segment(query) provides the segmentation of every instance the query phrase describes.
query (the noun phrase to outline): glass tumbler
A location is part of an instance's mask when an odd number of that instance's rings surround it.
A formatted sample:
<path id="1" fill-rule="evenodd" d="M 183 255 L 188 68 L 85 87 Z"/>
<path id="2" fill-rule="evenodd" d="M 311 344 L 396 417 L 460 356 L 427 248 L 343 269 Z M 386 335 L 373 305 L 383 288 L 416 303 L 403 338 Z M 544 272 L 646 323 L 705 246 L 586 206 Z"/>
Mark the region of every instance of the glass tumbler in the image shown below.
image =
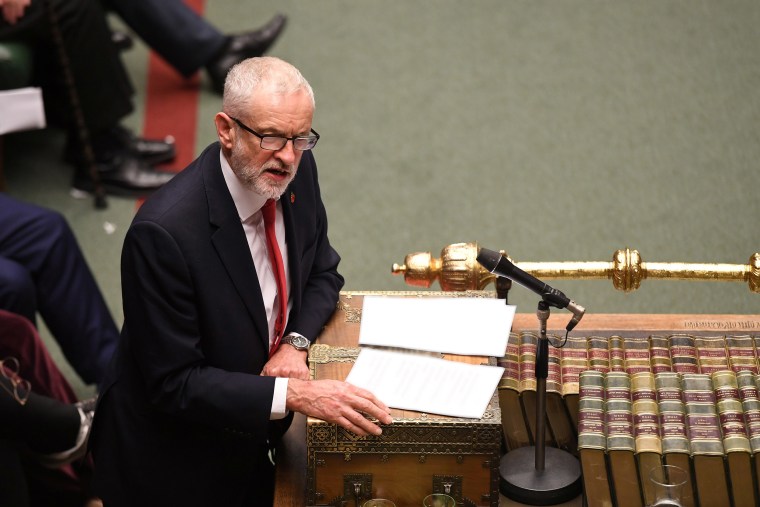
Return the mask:
<path id="1" fill-rule="evenodd" d="M 455 499 L 448 495 L 439 493 L 437 494 L 432 494 L 425 497 L 423 501 L 423 507 L 456 507 L 456 503 Z"/>
<path id="2" fill-rule="evenodd" d="M 650 472 L 649 478 L 652 488 L 654 497 L 653 502 L 647 507 L 682 507 L 681 497 L 685 486 L 688 480 L 688 472 L 678 466 L 670 465 L 664 465 L 653 468 Z"/>

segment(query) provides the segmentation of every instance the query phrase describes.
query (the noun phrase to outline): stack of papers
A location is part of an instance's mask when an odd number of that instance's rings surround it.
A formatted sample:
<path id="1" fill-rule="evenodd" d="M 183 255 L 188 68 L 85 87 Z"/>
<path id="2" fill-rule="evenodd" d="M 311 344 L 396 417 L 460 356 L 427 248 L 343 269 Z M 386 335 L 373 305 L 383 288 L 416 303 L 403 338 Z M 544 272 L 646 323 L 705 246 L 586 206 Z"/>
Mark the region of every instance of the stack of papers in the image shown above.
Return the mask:
<path id="1" fill-rule="evenodd" d="M 442 359 L 439 354 L 432 356 L 429 352 L 500 357 L 504 355 L 516 308 L 505 304 L 503 300 L 479 298 L 404 298 L 364 296 L 359 342 L 362 349 L 346 381 L 369 390 L 390 407 L 456 417 L 482 418 L 503 373 L 503 367 L 469 364 Z"/>
<path id="2" fill-rule="evenodd" d="M 41 88 L 28 87 L 30 88 L 24 88 L 0 91 L 0 110 L 2 113 L 0 116 L 0 135 L 11 132 L 45 128 L 46 124 Z"/>

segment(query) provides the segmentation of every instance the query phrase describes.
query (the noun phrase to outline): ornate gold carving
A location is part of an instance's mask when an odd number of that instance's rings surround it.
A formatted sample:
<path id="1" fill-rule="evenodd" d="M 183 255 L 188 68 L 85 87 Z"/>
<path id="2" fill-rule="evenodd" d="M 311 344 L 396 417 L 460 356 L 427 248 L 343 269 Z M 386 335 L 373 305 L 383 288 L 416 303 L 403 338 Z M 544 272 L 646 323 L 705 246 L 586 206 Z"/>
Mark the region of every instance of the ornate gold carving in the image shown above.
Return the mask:
<path id="1" fill-rule="evenodd" d="M 361 316 L 362 310 L 353 307 L 349 304 L 339 299 L 337 304 L 337 308 L 345 313 L 345 322 L 350 323 L 359 323 L 361 320 Z"/>
<path id="2" fill-rule="evenodd" d="M 310 363 L 317 363 L 321 364 L 333 362 L 354 362 L 358 356 L 360 349 L 355 347 L 335 347 L 324 344 L 315 344 L 310 347 L 308 358 Z"/>
<path id="3" fill-rule="evenodd" d="M 513 262 L 521 269 L 541 279 L 611 279 L 615 289 L 628 292 L 638 289 L 643 279 L 663 279 L 717 281 L 746 281 L 751 292 L 760 293 L 760 253 L 753 254 L 746 265 L 737 264 L 656 263 L 643 261 L 638 251 L 627 248 L 614 252 L 612 262 Z M 406 256 L 404 264 L 393 264 L 392 274 L 403 274 L 406 284 L 414 286 L 429 287 L 437 280 L 444 291 L 481 290 L 497 277 L 486 270 L 476 260 L 479 249 L 476 242 L 451 244 L 442 250 L 440 259 L 436 259 L 428 252 L 413 253 Z"/>

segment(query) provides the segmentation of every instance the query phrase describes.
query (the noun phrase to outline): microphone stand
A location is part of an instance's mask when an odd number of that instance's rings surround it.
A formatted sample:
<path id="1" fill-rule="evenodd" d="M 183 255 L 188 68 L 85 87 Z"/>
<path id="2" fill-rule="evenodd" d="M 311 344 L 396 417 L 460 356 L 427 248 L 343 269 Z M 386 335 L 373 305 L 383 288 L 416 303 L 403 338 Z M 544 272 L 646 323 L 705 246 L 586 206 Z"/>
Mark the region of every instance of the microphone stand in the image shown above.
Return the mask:
<path id="1" fill-rule="evenodd" d="M 536 411 L 536 425 L 535 446 L 526 446 L 507 452 L 500 461 L 501 490 L 504 495 L 513 500 L 530 505 L 551 505 L 568 501 L 578 496 L 582 489 L 580 464 L 574 456 L 564 450 L 545 446 L 546 419 L 546 380 L 548 376 L 548 352 L 547 323 L 550 315 L 549 304 L 542 299 L 538 304 L 537 315 L 539 321 L 540 335 L 537 345 L 535 369 L 537 398 Z M 531 456 L 533 456 L 534 466 L 528 469 Z"/>

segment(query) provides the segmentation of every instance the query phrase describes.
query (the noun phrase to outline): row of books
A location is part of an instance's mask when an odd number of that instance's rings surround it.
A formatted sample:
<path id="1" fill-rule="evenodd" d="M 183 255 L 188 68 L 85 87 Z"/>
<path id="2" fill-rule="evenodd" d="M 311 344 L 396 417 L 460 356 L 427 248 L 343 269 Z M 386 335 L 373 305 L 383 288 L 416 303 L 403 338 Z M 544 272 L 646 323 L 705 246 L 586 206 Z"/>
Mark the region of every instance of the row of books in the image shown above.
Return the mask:
<path id="1" fill-rule="evenodd" d="M 549 346 L 546 409 L 546 433 L 543 437 L 547 445 L 559 447 L 578 456 L 579 379 L 581 372 L 589 370 L 601 372 L 624 372 L 630 375 L 640 372 L 710 373 L 722 370 L 760 372 L 760 336 L 740 335 L 701 336 L 685 334 L 634 336 L 608 336 L 569 337 L 562 347 Z M 524 331 L 510 334 L 505 355 L 496 362 L 505 369 L 499 388 L 499 396 L 505 441 L 508 450 L 536 444 L 536 388 L 535 365 L 538 334 Z M 564 338 L 551 335 L 550 342 L 554 345 L 561 345 Z"/>
<path id="2" fill-rule="evenodd" d="M 650 471 L 661 464 L 676 465 L 689 472 L 689 480 L 682 493 L 681 503 L 685 506 L 755 506 L 760 500 L 758 485 L 760 470 L 760 375 L 748 370 L 734 371 L 722 368 L 711 373 L 688 373 L 640 371 L 635 373 L 587 370 L 580 373 L 578 443 L 586 500 L 589 507 L 618 505 L 624 507 L 639 507 L 653 504 L 653 488 L 649 478 Z"/>

